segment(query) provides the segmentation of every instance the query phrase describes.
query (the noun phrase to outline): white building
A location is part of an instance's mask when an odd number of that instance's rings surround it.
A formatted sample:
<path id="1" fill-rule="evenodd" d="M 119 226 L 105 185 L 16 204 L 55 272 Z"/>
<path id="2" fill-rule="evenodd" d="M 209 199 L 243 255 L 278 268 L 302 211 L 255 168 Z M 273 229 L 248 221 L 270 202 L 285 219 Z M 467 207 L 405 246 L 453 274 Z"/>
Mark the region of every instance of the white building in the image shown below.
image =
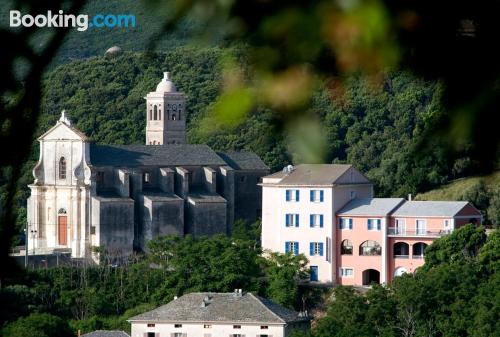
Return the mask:
<path id="1" fill-rule="evenodd" d="M 271 337 L 287 337 L 295 330 L 309 330 L 311 321 L 305 316 L 265 299 L 250 293 L 242 293 L 241 289 L 232 293 L 191 293 L 174 300 L 163 306 L 131 318 L 127 321 L 131 322 L 131 337 L 240 337 L 244 336 Z"/>
<path id="2" fill-rule="evenodd" d="M 364 175 L 350 165 L 307 164 L 294 167 L 289 166 L 282 171 L 264 177 L 261 185 L 263 189 L 262 220 L 262 249 L 278 252 L 286 252 L 290 251 L 296 254 L 303 253 L 310 260 L 311 280 L 326 283 L 334 283 L 336 273 L 332 246 L 336 212 L 352 199 L 359 198 L 371 198 L 373 194 L 373 185 Z"/>

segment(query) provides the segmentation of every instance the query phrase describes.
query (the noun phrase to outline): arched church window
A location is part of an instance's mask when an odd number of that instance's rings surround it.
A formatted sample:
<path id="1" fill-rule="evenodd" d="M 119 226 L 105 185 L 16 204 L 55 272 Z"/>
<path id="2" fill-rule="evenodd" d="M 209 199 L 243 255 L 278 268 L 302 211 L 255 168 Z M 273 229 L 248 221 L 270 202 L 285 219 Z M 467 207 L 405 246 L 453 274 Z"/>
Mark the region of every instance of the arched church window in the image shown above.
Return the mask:
<path id="1" fill-rule="evenodd" d="M 154 107 L 154 113 L 153 117 L 155 117 L 152 119 L 157 120 L 158 116 L 157 117 L 158 111 L 156 104 Z"/>
<path id="2" fill-rule="evenodd" d="M 159 109 L 159 120 L 161 120 L 162 119 L 161 114 L 161 109 Z"/>
<path id="3" fill-rule="evenodd" d="M 172 105 L 172 109 L 174 112 L 177 111 L 177 106 L 178 105 L 174 104 Z"/>
<path id="4" fill-rule="evenodd" d="M 66 161 L 64 157 L 61 157 L 59 163 L 59 179 L 66 179 Z"/>
<path id="5" fill-rule="evenodd" d="M 176 113 L 172 114 L 172 120 L 176 120 L 176 114 L 174 114 Z"/>

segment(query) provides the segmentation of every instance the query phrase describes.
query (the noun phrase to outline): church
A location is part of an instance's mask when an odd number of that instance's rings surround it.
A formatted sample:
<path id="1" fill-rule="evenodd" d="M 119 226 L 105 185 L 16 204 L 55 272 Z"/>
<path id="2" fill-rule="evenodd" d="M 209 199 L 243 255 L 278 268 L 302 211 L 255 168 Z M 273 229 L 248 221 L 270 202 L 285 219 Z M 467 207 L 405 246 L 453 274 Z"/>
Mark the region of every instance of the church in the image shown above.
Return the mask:
<path id="1" fill-rule="evenodd" d="M 243 151 L 215 152 L 208 145 L 186 143 L 186 123 L 185 94 L 178 91 L 167 71 L 155 90 L 146 95 L 146 134 L 145 145 L 104 145 L 91 142 L 86 135 L 74 127 L 64 110 L 56 124 L 39 138 L 40 148 L 39 160 L 33 170 L 34 183 L 29 186 L 31 193 L 27 203 L 28 217 L 29 251 L 47 254 L 57 251 L 70 253 L 75 258 L 89 257 L 97 246 L 117 255 L 125 255 L 135 251 L 144 251 L 149 240 L 166 235 L 192 235 L 196 237 L 230 233 L 235 220 L 255 221 L 261 214 L 262 193 L 258 184 L 261 178 L 269 173 L 269 169 L 255 153 Z"/>

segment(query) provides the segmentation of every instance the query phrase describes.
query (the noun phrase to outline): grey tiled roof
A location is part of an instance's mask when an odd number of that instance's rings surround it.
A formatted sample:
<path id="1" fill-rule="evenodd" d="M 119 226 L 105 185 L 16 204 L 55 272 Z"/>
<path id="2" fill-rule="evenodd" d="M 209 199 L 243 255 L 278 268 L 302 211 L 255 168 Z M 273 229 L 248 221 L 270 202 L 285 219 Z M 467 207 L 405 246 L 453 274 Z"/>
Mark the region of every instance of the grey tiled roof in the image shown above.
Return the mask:
<path id="1" fill-rule="evenodd" d="M 307 318 L 302 317 L 296 312 L 285 308 L 268 300 L 249 293 L 245 293 L 240 296 L 230 293 L 191 293 L 183 296 L 151 311 L 138 315 L 129 319 L 129 321 L 174 322 L 217 322 L 240 323 L 269 323 L 284 324 L 288 322 L 307 320 Z M 202 306 L 203 300 L 209 298 L 206 305 Z"/>
<path id="2" fill-rule="evenodd" d="M 179 144 L 181 145 L 107 145 L 91 144 L 90 151 L 90 157 L 91 163 L 95 166 L 135 167 L 140 166 L 207 166 L 216 165 L 214 166 L 226 165 L 225 161 L 216 154 L 209 146 L 205 145 Z"/>
<path id="3" fill-rule="evenodd" d="M 342 164 L 302 164 L 294 167 L 293 171 L 288 173 L 282 172 L 278 172 L 263 178 L 279 178 L 283 177 L 278 184 L 287 185 L 329 185 L 333 184 L 345 173 L 352 167 L 352 165 Z"/>
<path id="4" fill-rule="evenodd" d="M 115 331 L 101 330 L 97 330 L 92 332 L 81 335 L 81 337 L 130 337 L 128 334 L 123 331 Z"/>
<path id="5" fill-rule="evenodd" d="M 437 216 L 455 216 L 461 209 L 465 207 L 468 203 L 467 201 L 407 201 L 392 214 L 395 216 L 430 216 L 428 217 Z"/>
<path id="6" fill-rule="evenodd" d="M 218 155 L 224 160 L 234 169 L 239 170 L 269 170 L 269 168 L 255 153 L 247 151 L 230 151 L 226 152 L 217 152 Z"/>
<path id="7" fill-rule="evenodd" d="M 353 215 L 368 216 L 372 215 L 375 216 L 384 216 L 389 214 L 400 205 L 404 202 L 404 198 L 361 198 L 359 199 L 355 199 L 351 201 L 341 209 L 338 213 L 338 215 Z"/>

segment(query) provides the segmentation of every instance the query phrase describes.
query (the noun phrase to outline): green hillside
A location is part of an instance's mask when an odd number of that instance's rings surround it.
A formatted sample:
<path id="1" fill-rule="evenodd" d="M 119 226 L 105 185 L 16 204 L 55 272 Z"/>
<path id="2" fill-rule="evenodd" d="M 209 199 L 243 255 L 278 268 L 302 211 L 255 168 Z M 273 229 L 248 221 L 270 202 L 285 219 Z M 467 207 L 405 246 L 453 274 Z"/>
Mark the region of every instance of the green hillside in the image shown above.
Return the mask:
<path id="1" fill-rule="evenodd" d="M 487 220 L 495 225 L 500 225 L 500 171 L 498 171 L 486 176 L 477 176 L 458 179 L 440 187 L 417 195 L 415 200 L 465 200 L 472 201 L 478 207 L 486 212 Z"/>

